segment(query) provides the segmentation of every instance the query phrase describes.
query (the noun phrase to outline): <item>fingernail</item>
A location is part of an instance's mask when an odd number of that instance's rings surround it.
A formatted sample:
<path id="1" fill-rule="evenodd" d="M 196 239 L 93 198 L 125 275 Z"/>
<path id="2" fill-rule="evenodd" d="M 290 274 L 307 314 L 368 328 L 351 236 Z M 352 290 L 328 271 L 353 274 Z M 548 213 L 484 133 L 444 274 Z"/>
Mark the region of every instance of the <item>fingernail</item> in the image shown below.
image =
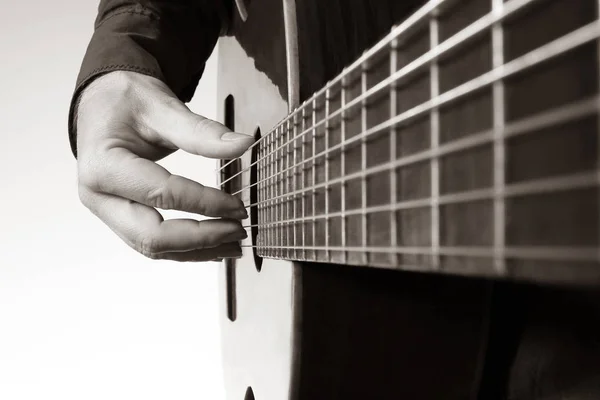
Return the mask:
<path id="1" fill-rule="evenodd" d="M 244 230 L 242 231 L 237 231 L 228 236 L 227 236 L 226 240 L 229 241 L 237 241 L 242 240 L 247 238 L 248 236 L 247 232 Z"/>
<path id="2" fill-rule="evenodd" d="M 244 134 L 235 132 L 226 132 L 221 136 L 221 140 L 226 141 L 235 141 L 252 139 L 253 141 L 253 137 L 249 135 Z"/>
<path id="3" fill-rule="evenodd" d="M 244 209 L 239 209 L 233 212 L 234 218 L 239 219 L 244 219 L 248 218 L 248 214 L 246 210 Z"/>

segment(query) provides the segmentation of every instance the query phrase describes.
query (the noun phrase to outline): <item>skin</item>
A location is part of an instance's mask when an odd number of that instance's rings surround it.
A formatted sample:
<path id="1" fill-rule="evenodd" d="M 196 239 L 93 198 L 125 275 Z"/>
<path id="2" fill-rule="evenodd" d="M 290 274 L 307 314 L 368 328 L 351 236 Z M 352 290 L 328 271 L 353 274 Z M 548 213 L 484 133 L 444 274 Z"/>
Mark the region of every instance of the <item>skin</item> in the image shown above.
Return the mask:
<path id="1" fill-rule="evenodd" d="M 89 85 L 82 94 L 77 117 L 78 185 L 81 202 L 117 234 L 128 245 L 148 258 L 181 261 L 205 261 L 242 256 L 239 241 L 248 236 L 240 221 L 248 216 L 241 200 L 214 188 L 207 187 L 184 177 L 172 174 L 156 162 L 179 149 L 195 155 L 213 158 L 229 159 L 239 157 L 253 142 L 253 136 L 232 132 L 221 124 L 191 112 L 161 80 L 134 72 L 117 71 L 101 76 Z M 188 219 L 164 220 L 156 208 L 185 211 L 216 218 L 203 221 Z"/>

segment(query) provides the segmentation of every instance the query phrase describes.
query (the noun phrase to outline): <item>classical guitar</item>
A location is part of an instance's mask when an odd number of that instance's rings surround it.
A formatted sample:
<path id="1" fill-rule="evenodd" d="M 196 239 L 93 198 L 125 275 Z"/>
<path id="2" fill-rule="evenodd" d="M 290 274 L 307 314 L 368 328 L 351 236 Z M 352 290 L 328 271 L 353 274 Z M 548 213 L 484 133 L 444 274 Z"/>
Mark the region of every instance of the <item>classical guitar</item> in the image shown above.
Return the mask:
<path id="1" fill-rule="evenodd" d="M 539 325 L 571 327 L 576 337 L 583 324 L 600 321 L 597 313 L 563 325 L 562 315 L 576 315 L 558 298 L 593 293 L 600 284 L 600 154 L 598 46 L 600 31 L 598 0 L 432 0 L 428 1 L 308 0 L 239 0 L 228 33 L 219 40 L 218 110 L 228 128 L 255 134 L 256 142 L 240 159 L 222 161 L 218 173 L 222 189 L 241 198 L 250 211 L 242 259 L 225 261 L 221 283 L 223 356 L 228 400 L 343 399 L 499 399 L 510 393 L 516 399 L 539 399 L 520 387 L 550 387 L 528 375 L 529 332 Z M 578 362 L 577 384 L 600 382 L 599 368 Z M 539 300 L 557 307 L 552 312 L 532 312 Z M 567 362 L 553 367 L 566 377 Z M 600 384 L 594 397 L 560 397 L 578 399 L 600 398 Z M 555 352 L 546 340 L 545 354 Z"/>

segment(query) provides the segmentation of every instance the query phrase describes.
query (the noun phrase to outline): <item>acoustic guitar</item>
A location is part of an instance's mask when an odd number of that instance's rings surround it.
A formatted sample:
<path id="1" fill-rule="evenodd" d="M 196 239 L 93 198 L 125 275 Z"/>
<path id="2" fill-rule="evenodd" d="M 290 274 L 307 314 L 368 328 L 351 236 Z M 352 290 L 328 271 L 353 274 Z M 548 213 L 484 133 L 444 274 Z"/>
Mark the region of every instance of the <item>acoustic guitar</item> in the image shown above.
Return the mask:
<path id="1" fill-rule="evenodd" d="M 220 188 L 242 199 L 249 211 L 243 258 L 224 261 L 221 279 L 222 346 L 227 400 L 381 399 L 578 400 L 600 399 L 600 249 L 599 2 L 595 0 L 237 0 L 228 32 L 219 40 L 218 105 L 222 120 L 230 129 L 254 134 L 257 142 L 239 159 L 222 161 L 218 170 Z"/>

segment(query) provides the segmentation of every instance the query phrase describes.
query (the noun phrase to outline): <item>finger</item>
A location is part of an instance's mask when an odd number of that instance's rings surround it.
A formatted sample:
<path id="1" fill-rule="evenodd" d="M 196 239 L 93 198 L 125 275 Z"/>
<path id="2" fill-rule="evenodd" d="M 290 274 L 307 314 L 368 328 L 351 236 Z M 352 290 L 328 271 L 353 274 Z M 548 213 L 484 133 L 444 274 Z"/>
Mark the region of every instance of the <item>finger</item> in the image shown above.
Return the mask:
<path id="1" fill-rule="evenodd" d="M 222 124 L 193 113 L 181 102 L 175 98 L 165 94 L 149 105 L 150 111 L 144 119 L 145 124 L 157 137 L 156 139 L 165 141 L 170 145 L 190 153 L 210 158 L 227 159 L 237 158 L 243 154 L 254 141 L 252 136 L 240 133 L 233 132 Z"/>
<path id="2" fill-rule="evenodd" d="M 110 152 L 105 163 L 100 176 L 96 178 L 98 189 L 103 192 L 125 198 L 152 207 L 168 210 L 177 210 L 205 215 L 212 217 L 222 217 L 238 219 L 244 219 L 248 217 L 244 204 L 240 199 L 215 188 L 206 187 L 194 181 L 181 176 L 171 174 L 168 170 L 149 160 L 138 157 L 123 148 L 117 148 Z"/>
<path id="3" fill-rule="evenodd" d="M 160 258 L 160 253 L 183 252 L 216 247 L 225 243 L 236 242 L 245 238 L 247 234 L 238 221 L 227 219 L 218 219 L 199 221 L 188 219 L 178 219 L 164 220 L 160 213 L 153 208 L 128 200 L 110 195 L 95 193 L 87 193 L 85 204 L 105 223 L 132 248 L 150 258 Z"/>
<path id="4" fill-rule="evenodd" d="M 158 256 L 159 259 L 183 262 L 194 262 L 217 261 L 221 261 L 225 258 L 239 258 L 242 254 L 241 248 L 237 242 L 233 243 L 228 243 L 209 249 L 205 249 L 183 252 L 162 253 Z"/>

